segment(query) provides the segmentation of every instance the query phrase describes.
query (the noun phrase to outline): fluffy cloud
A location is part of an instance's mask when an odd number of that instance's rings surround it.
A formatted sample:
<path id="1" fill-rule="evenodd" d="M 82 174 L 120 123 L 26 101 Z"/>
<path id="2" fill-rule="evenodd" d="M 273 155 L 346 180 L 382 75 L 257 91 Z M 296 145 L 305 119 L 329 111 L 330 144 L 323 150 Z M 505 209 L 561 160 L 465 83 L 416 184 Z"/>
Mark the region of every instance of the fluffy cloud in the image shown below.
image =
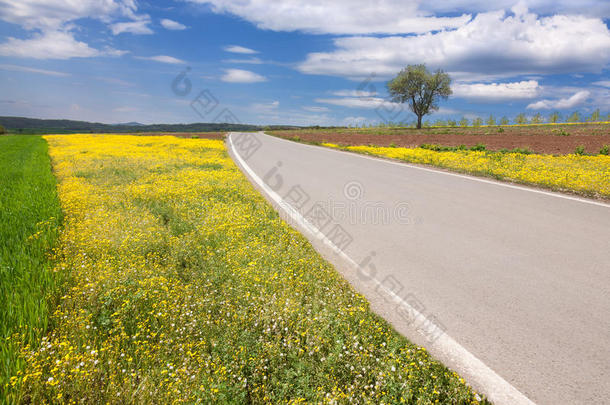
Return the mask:
<path id="1" fill-rule="evenodd" d="M 123 33 L 142 34 L 153 34 L 153 30 L 148 25 L 152 22 L 147 18 L 143 18 L 135 21 L 121 22 L 115 23 L 110 25 L 110 28 L 113 34 L 116 35 Z"/>
<path id="2" fill-rule="evenodd" d="M 262 82 L 267 80 L 265 77 L 255 73 L 247 70 L 237 69 L 226 69 L 224 74 L 220 79 L 225 82 L 236 83 L 249 83 Z"/>
<path id="3" fill-rule="evenodd" d="M 282 0 L 245 0 L 237 2 L 230 0 L 189 0 L 196 3 L 210 5 L 215 13 L 230 13 L 253 23 L 259 28 L 280 31 L 292 31 L 299 30 L 312 33 L 349 34 L 392 33 L 419 33 L 462 26 L 470 19 L 470 14 L 456 17 L 435 17 L 418 9 L 419 1 L 387 0 L 371 2 L 370 0 Z"/>
<path id="4" fill-rule="evenodd" d="M 610 61 L 610 30 L 601 19 L 574 15 L 543 17 L 517 10 L 517 15 L 500 11 L 478 14 L 473 20 L 454 30 L 408 36 L 372 37 L 340 37 L 334 40 L 336 50 L 330 52 L 310 53 L 298 69 L 303 73 L 343 76 L 355 78 L 367 77 L 374 72 L 383 77 L 390 77 L 406 65 L 425 62 L 432 67 L 441 67 L 462 77 L 472 74 L 504 75 L 601 71 Z"/>
<path id="5" fill-rule="evenodd" d="M 575 107 L 581 104 L 586 101 L 590 94 L 590 91 L 583 90 L 576 93 L 568 98 L 562 98 L 555 100 L 541 100 L 537 102 L 529 104 L 527 107 L 529 109 L 567 109 Z"/>
<path id="6" fill-rule="evenodd" d="M 85 43 L 76 40 L 70 32 L 56 31 L 51 31 L 36 35 L 29 39 L 18 39 L 11 37 L 5 42 L 0 45 L 0 55 L 5 56 L 40 59 L 67 59 L 77 57 L 90 57 L 102 55 L 104 52 L 91 48 Z"/>
<path id="7" fill-rule="evenodd" d="M 165 55 L 156 55 L 158 56 L 144 57 L 138 57 L 138 59 L 149 60 L 163 63 L 174 64 L 185 64 L 186 62 L 180 59 L 171 56 Z"/>
<path id="8" fill-rule="evenodd" d="M 20 25 L 27 29 L 56 30 L 68 22 L 82 18 L 94 18 L 107 22 L 114 16 L 134 17 L 137 8 L 135 0 L 41 0 L 0 0 L 0 19 L 9 22 Z"/>
<path id="9" fill-rule="evenodd" d="M 163 27 L 169 30 L 184 30 L 188 27 L 187 26 L 178 22 L 168 19 L 161 19 L 160 22 Z"/>
<path id="10" fill-rule="evenodd" d="M 460 83 L 452 85 L 453 95 L 457 97 L 483 101 L 503 101 L 514 100 L 531 99 L 537 97 L 541 91 L 541 87 L 534 79 L 529 81 L 524 81 L 508 83 L 494 83 L 486 84 L 482 83 L 468 84 Z"/>
<path id="11" fill-rule="evenodd" d="M 542 15 L 559 14 L 575 15 L 574 14 L 605 18 L 610 18 L 610 2 L 595 0 L 530 0 L 517 2 L 517 0 L 437 0 L 433 1 L 413 0 L 385 0 L 373 2 L 366 0 L 335 0 L 331 2 L 324 0 L 188 0 L 195 3 L 210 5 L 214 12 L 232 14 L 252 23 L 260 28 L 281 31 L 302 31 L 323 34 L 361 34 L 382 33 L 389 34 L 422 33 L 447 29 L 457 28 L 465 24 L 473 14 L 512 8 L 518 12 L 529 9 Z M 458 15 L 458 17 L 433 17 L 438 13 Z"/>
<path id="12" fill-rule="evenodd" d="M 86 43 L 76 40 L 72 32 L 76 28 L 73 21 L 84 18 L 91 18 L 99 20 L 110 25 L 111 30 L 116 33 L 123 32 L 149 33 L 150 29 L 146 27 L 148 16 L 140 16 L 136 14 L 137 8 L 135 0 L 21 0 L 17 1 L 9 0 L 0 0 L 0 19 L 21 26 L 25 29 L 36 32 L 26 39 L 9 38 L 7 42 L 0 44 L 0 51 L 3 55 L 44 59 L 66 59 L 74 57 L 87 57 L 108 55 L 113 56 L 120 55 L 126 52 L 111 49 L 101 50 L 92 48 Z M 126 18 L 131 21 L 120 23 L 112 23 L 118 18 Z M 45 52 L 44 47 L 49 47 L 49 52 Z"/>
<path id="13" fill-rule="evenodd" d="M 234 45 L 230 45 L 223 48 L 226 52 L 236 53 L 243 54 L 254 54 L 258 53 L 258 51 L 248 48 L 242 46 Z"/>
<path id="14" fill-rule="evenodd" d="M 420 8 L 424 11 L 436 13 L 461 12 L 466 10 L 469 12 L 485 12 L 514 7 L 517 2 L 518 7 L 527 8 L 537 13 L 544 14 L 581 14 L 605 18 L 610 17 L 610 3 L 604 1 L 594 0 L 531 0 L 518 2 L 514 0 L 434 0 L 436 1 L 421 2 Z"/>

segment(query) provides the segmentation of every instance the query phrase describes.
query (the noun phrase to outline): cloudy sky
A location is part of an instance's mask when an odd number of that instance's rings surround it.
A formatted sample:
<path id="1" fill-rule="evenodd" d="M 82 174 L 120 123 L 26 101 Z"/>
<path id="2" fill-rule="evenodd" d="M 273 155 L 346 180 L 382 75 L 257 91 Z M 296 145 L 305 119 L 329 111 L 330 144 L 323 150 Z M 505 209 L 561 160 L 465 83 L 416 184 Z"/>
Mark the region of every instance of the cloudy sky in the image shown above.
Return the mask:
<path id="1" fill-rule="evenodd" d="M 262 124 L 335 125 L 374 123 L 381 120 L 412 121 L 415 116 L 386 101 L 385 82 L 408 64 L 424 63 L 452 74 L 454 94 L 430 120 L 493 115 L 513 117 L 520 112 L 548 114 L 556 109 L 565 116 L 577 109 L 585 115 L 597 108 L 610 113 L 610 2 L 606 0 L 434 0 L 196 0 L 156 1 L 116 0 L 0 0 L 0 114 L 45 118 L 63 118 L 113 123 L 134 121 L 149 123 L 233 121 Z"/>

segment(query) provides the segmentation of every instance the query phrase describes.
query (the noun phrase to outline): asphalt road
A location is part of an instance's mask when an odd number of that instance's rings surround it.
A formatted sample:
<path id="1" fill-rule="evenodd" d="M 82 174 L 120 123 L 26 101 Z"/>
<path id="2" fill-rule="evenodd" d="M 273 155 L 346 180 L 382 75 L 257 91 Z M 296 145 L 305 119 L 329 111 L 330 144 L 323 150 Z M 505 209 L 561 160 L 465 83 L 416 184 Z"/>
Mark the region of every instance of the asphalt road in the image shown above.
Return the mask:
<path id="1" fill-rule="evenodd" d="M 374 310 L 391 322 L 396 329 L 431 352 L 496 403 L 597 404 L 610 402 L 610 205 L 589 200 L 393 162 L 282 140 L 265 134 L 232 134 L 228 141 L 233 157 L 252 181 L 295 227 L 301 230 L 358 290 L 367 296 Z"/>

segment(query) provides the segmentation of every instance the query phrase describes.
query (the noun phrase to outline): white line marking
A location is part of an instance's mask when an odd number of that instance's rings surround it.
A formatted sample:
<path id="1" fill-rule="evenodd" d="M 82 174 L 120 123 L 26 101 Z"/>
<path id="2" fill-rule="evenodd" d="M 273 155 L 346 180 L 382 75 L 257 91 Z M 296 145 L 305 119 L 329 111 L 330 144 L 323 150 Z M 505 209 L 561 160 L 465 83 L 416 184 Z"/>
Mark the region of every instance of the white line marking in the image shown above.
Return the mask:
<path id="1" fill-rule="evenodd" d="M 534 405 L 534 403 L 480 360 L 444 332 L 435 342 L 439 349 L 452 358 L 471 374 L 477 377 L 478 383 L 485 390 L 484 394 L 492 401 L 497 404 L 526 405 Z M 303 216 L 265 183 L 250 167 L 241 157 L 234 147 L 230 132 L 228 139 L 232 151 L 241 166 L 264 192 L 289 215 L 292 220 L 336 252 L 351 266 L 356 270 L 359 270 L 359 266 L 351 257 L 346 254 Z M 400 297 L 380 283 L 377 279 L 371 278 L 377 287 L 381 289 L 410 311 L 415 318 L 427 318 Z"/>
<path id="2" fill-rule="evenodd" d="M 557 192 L 544 191 L 529 187 L 510 184 L 503 182 L 480 178 L 479 177 L 466 175 L 430 168 L 420 166 L 406 162 L 397 162 L 377 157 L 364 155 L 360 153 L 327 147 L 300 143 L 302 146 L 337 152 L 366 159 L 398 166 L 407 167 L 424 171 L 432 172 L 465 179 L 499 186 L 509 188 L 536 193 L 559 198 L 610 208 L 610 204 L 568 195 L 561 194 Z M 296 142 L 262 133 L 265 135 L 285 142 L 298 143 Z"/>

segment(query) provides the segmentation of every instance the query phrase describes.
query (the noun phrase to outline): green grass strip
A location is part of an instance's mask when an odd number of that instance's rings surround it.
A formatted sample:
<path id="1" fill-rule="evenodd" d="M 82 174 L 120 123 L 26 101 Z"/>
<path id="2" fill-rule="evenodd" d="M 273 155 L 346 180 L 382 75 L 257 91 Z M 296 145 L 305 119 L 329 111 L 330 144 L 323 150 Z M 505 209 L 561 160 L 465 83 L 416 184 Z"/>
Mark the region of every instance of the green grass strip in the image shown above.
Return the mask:
<path id="1" fill-rule="evenodd" d="M 51 170 L 46 141 L 39 136 L 1 136 L 0 141 L 0 333 L 2 340 L 0 359 L 0 394 L 3 402 L 11 402 L 10 377 L 19 373 L 26 365 L 19 358 L 19 342 L 36 344 L 47 329 L 50 315 L 54 304 L 50 300 L 57 286 L 57 278 L 51 267 L 49 252 L 57 237 L 61 216 L 61 211 L 56 191 L 56 182 Z"/>

